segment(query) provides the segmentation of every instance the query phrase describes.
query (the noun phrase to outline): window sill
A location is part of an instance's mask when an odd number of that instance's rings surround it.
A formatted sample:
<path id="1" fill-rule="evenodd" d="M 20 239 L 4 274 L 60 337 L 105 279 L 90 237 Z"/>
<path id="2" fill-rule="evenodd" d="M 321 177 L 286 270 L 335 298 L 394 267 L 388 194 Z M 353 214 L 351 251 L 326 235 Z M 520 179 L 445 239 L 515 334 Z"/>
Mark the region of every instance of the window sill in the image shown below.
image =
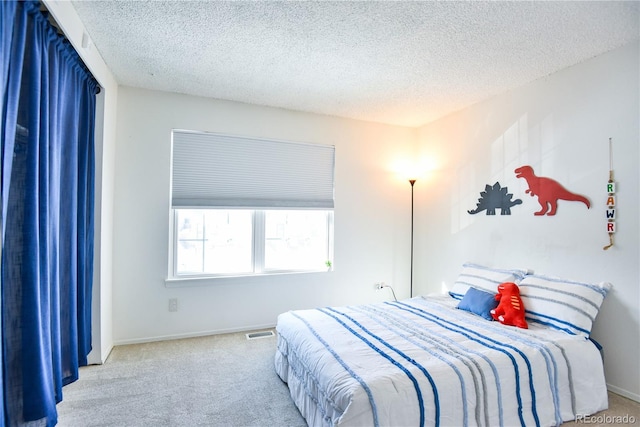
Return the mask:
<path id="1" fill-rule="evenodd" d="M 272 272 L 268 273 L 240 275 L 220 276 L 177 277 L 173 277 L 165 279 L 165 287 L 170 288 L 206 286 L 224 284 L 257 283 L 270 280 L 279 276 L 306 275 L 311 275 L 331 273 L 333 269 L 327 270 L 303 271 Z"/>

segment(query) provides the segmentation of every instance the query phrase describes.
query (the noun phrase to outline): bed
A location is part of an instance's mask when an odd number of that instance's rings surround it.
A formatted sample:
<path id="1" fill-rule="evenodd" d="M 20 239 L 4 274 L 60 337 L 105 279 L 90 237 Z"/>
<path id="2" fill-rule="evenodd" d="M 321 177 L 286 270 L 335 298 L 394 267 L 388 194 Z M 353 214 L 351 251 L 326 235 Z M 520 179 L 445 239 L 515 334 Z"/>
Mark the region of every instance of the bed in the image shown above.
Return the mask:
<path id="1" fill-rule="evenodd" d="M 610 284 L 593 285 L 527 274 L 518 270 L 497 270 L 466 263 L 450 294 L 363 305 L 292 311 L 279 315 L 276 328 L 278 339 L 275 360 L 275 371 L 288 386 L 293 400 L 310 426 L 512 426 L 555 425 L 606 409 L 608 404 L 601 354 L 587 334 Z M 527 310 L 528 329 L 516 328 L 488 320 L 472 310 L 460 309 L 470 288 L 488 290 L 504 281 L 517 281 Z"/>

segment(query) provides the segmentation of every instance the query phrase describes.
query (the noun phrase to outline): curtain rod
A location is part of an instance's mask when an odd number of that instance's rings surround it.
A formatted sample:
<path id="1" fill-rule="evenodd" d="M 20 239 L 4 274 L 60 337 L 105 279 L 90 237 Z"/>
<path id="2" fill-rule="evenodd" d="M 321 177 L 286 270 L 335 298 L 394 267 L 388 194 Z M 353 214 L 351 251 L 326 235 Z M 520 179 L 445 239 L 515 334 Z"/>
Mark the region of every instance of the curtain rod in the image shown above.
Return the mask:
<path id="1" fill-rule="evenodd" d="M 40 7 L 39 8 L 40 11 L 47 20 L 51 26 L 55 29 L 57 34 L 65 40 L 63 41 L 67 43 L 75 50 L 77 55 L 77 50 L 73 46 L 61 27 L 50 12 L 46 6 L 42 1 L 38 1 Z M 101 91 L 101 87 L 94 75 L 91 72 L 78 53 L 78 57 L 83 66 L 85 70 L 96 83 L 96 94 L 99 94 Z"/>

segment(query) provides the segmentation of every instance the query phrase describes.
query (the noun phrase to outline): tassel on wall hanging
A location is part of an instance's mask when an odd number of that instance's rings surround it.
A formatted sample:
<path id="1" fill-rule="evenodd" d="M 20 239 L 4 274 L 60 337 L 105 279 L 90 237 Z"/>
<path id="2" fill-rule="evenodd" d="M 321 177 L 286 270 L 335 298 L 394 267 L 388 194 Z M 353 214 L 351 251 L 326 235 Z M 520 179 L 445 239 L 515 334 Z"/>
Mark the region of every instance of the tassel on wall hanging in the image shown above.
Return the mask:
<path id="1" fill-rule="evenodd" d="M 616 189 L 613 170 L 613 157 L 612 138 L 609 138 L 609 179 L 607 183 L 607 199 L 606 206 L 607 204 L 606 219 L 607 219 L 606 226 L 606 230 L 609 235 L 609 244 L 603 247 L 603 250 L 607 250 L 614 245 L 614 238 L 613 236 L 616 231 L 616 202 L 615 197 Z"/>

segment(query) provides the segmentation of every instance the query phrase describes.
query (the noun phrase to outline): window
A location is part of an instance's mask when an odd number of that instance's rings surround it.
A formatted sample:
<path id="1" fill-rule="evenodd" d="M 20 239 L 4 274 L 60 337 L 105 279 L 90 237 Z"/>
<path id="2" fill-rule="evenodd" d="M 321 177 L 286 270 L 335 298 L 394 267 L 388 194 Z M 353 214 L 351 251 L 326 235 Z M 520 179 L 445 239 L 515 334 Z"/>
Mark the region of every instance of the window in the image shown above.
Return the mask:
<path id="1" fill-rule="evenodd" d="M 304 210 L 300 211 L 284 210 L 265 211 L 265 234 L 264 267 L 265 271 L 274 270 L 318 270 L 323 268 L 330 257 L 328 252 L 330 239 L 329 234 L 331 218 L 330 212 L 326 211 Z"/>
<path id="2" fill-rule="evenodd" d="M 332 212 L 324 210 L 261 210 L 227 209 L 175 209 L 175 266 L 174 277 L 192 276 L 239 275 L 303 271 L 316 271 L 326 269 L 326 263 L 330 258 L 330 249 L 332 222 Z"/>
<path id="3" fill-rule="evenodd" d="M 172 260 L 169 273 L 172 278 L 246 275 L 327 270 L 327 261 L 332 261 L 334 147 L 330 146 L 253 139 L 216 134 L 174 130 L 172 154 Z"/>
<path id="4" fill-rule="evenodd" d="M 253 212 L 245 210 L 202 210 L 177 209 L 175 212 L 177 228 L 176 239 L 176 275 L 248 273 L 253 272 Z"/>

